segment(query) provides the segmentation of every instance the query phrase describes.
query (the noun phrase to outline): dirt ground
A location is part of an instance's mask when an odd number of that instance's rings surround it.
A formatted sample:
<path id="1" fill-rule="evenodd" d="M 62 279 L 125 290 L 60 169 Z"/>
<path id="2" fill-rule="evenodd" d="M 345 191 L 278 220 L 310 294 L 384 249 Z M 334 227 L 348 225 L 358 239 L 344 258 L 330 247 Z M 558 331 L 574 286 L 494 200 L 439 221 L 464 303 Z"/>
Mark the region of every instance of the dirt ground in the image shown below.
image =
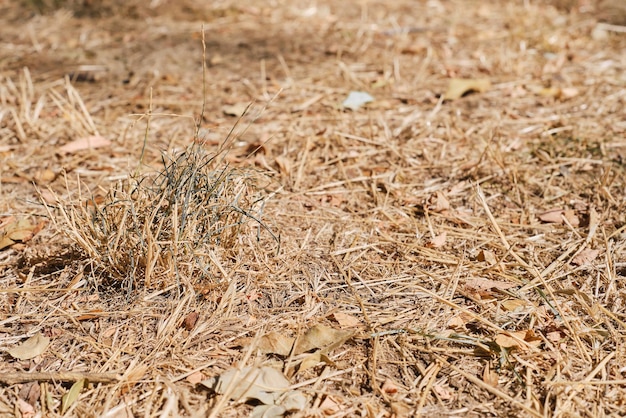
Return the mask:
<path id="1" fill-rule="evenodd" d="M 624 156 L 626 141 L 626 9 L 620 1 L 329 0 L 221 1 L 0 1 L 0 417 L 312 416 L 353 417 L 476 416 L 597 417 L 622 415 L 626 405 L 626 228 Z M 372 100 L 352 108 L 343 103 L 351 92 L 367 92 Z"/>

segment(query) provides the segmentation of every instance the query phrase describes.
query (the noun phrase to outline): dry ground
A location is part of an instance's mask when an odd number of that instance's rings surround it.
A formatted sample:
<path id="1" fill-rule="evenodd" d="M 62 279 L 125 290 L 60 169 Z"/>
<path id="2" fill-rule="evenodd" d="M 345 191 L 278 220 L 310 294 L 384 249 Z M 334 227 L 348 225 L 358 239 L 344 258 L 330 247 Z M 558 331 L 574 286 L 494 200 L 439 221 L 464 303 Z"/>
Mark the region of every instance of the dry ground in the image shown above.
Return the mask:
<path id="1" fill-rule="evenodd" d="M 536 1 L 407 0 L 387 1 L 286 1 L 20 2 L 0 1 L 2 32 L 0 44 L 0 234 L 17 242 L 0 253 L 0 416 L 61 416 L 61 399 L 75 382 L 89 380 L 66 405 L 65 416 L 248 416 L 255 406 L 205 389 L 198 381 L 246 366 L 276 366 L 306 402 L 291 416 L 498 416 L 595 417 L 620 415 L 626 407 L 626 233 L 625 228 L 626 38 L 621 2 L 563 1 L 556 6 Z M 331 340 L 310 343 L 315 358 L 301 350 L 267 348 L 269 340 L 307 339 L 306 331 L 321 324 Z M 453 100 L 442 100 L 450 81 L 455 78 L 488 79 L 489 87 Z M 8 352 L 34 334 L 50 344 L 20 360 Z M 367 91 L 376 100 L 352 112 L 340 106 L 350 91 Z M 111 143 L 76 151 L 63 146 L 88 137 Z M 217 152 L 223 144 L 226 149 L 206 166 L 194 159 Z M 240 120 L 229 114 L 250 103 L 254 103 Z M 215 203 L 216 212 L 206 212 L 197 196 Z M 209 185 L 182 181 L 189 175 L 210 180 Z M 166 172 L 167 184 L 159 189 L 151 181 Z M 23 235 L 7 231 L 20 220 Z"/>

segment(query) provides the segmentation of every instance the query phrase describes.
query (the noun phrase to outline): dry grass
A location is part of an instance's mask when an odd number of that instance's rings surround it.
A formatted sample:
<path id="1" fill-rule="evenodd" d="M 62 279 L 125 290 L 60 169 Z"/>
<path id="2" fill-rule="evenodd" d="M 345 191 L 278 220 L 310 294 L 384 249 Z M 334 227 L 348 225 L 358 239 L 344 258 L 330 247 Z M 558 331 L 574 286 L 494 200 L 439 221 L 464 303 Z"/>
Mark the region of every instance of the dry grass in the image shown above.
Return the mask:
<path id="1" fill-rule="evenodd" d="M 251 2 L 158 2 L 128 18 L 107 14 L 95 20 L 59 10 L 39 17 L 0 2 L 8 28 L 0 53 L 4 68 L 0 85 L 0 229 L 8 218 L 49 222 L 33 239 L 0 252 L 0 349 L 6 350 L 40 331 L 52 341 L 43 355 L 19 361 L 3 351 L 0 369 L 0 416 L 29 415 L 28 405 L 44 416 L 60 416 L 60 400 L 74 381 L 90 380 L 66 416 L 248 416 L 254 406 L 211 393 L 196 382 L 234 368 L 264 365 L 279 367 L 309 404 L 294 416 L 617 416 L 625 403 L 625 245 L 623 148 L 626 129 L 626 40 L 612 2 L 554 2 L 556 6 L 513 1 L 447 1 L 419 2 L 278 2 L 271 7 Z M 315 367 L 302 367 L 306 353 L 276 354 L 262 347 L 270 331 L 300 339 L 316 324 L 355 332 L 345 344 L 327 346 Z M 488 78 L 490 89 L 448 102 L 441 99 L 450 78 Z M 338 106 L 351 90 L 367 90 L 376 101 L 352 113 Z M 106 137 L 112 145 L 68 153 L 58 151 L 70 141 L 90 136 Z M 203 118 L 201 25 L 205 23 L 207 74 Z M 255 103 L 241 121 L 222 112 L 223 106 Z"/>

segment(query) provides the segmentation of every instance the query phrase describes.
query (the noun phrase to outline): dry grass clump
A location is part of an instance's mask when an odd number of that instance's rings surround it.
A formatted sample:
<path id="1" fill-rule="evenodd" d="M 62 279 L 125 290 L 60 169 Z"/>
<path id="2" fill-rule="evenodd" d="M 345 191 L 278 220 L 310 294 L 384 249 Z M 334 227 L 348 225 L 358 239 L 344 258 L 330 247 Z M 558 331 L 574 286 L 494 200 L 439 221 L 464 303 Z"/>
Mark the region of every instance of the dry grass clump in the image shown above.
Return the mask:
<path id="1" fill-rule="evenodd" d="M 231 168 L 224 162 L 222 150 L 211 154 L 199 144 L 195 144 L 174 155 L 162 155 L 162 168 L 155 173 L 133 176 L 114 185 L 104 197 L 84 199 L 80 196 L 75 200 L 61 205 L 57 223 L 90 258 L 102 278 L 123 285 L 129 292 L 137 287 L 162 288 L 175 284 L 197 282 L 204 279 L 217 280 L 213 272 L 215 267 L 221 268 L 217 248 L 227 251 L 234 246 L 240 235 L 249 232 L 249 220 L 260 229 L 269 230 L 262 221 L 262 211 L 266 198 L 255 184 L 257 177 L 253 171 Z"/>

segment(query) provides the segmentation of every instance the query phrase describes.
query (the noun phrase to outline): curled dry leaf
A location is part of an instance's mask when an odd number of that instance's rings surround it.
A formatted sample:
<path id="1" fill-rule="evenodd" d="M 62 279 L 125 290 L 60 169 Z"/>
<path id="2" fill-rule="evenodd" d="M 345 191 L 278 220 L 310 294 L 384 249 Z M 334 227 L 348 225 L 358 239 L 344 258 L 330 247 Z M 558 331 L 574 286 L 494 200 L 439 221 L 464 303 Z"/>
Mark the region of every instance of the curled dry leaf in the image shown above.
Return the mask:
<path id="1" fill-rule="evenodd" d="M 449 81 L 447 90 L 444 95 L 444 100 L 455 100 L 471 92 L 485 92 L 491 88 L 491 83 L 489 79 L 462 79 L 454 78 Z"/>
<path id="2" fill-rule="evenodd" d="M 11 356 L 17 359 L 22 360 L 26 360 L 31 359 L 35 357 L 44 353 L 50 343 L 50 339 L 42 334 L 43 333 L 39 332 L 19 345 L 8 350 L 7 351 Z"/>

